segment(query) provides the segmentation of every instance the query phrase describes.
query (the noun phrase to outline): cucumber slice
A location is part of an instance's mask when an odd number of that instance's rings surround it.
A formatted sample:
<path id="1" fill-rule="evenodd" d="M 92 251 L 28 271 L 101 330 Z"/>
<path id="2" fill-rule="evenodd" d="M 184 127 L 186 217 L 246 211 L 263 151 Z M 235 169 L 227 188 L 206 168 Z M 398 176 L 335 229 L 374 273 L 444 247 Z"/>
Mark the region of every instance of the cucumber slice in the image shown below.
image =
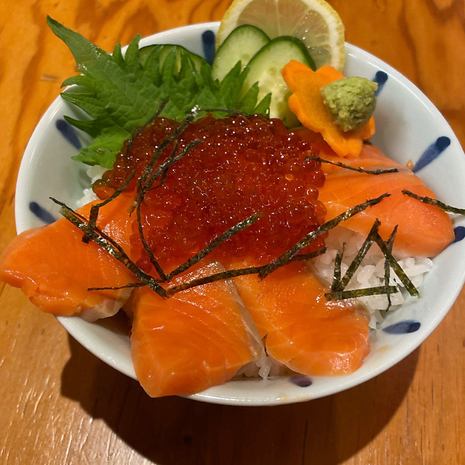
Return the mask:
<path id="1" fill-rule="evenodd" d="M 248 90 L 255 82 L 258 82 L 259 88 L 259 100 L 269 93 L 272 94 L 270 109 L 270 117 L 276 117 L 282 119 L 287 127 L 293 127 L 299 124 L 298 120 L 288 107 L 287 101 L 291 93 L 288 88 L 281 74 L 282 69 L 290 60 L 296 60 L 315 69 L 314 63 L 305 46 L 299 39 L 288 36 L 282 36 L 271 40 L 270 42 L 257 52 L 247 66 L 247 73 L 244 84 L 244 91 Z"/>
<path id="2" fill-rule="evenodd" d="M 176 72 L 179 72 L 180 68 L 181 60 L 181 56 L 186 53 L 192 61 L 196 70 L 200 70 L 200 68 L 206 64 L 205 59 L 198 55 L 191 52 L 182 46 L 169 44 L 165 44 L 163 45 L 151 45 L 143 47 L 139 50 L 139 60 L 140 64 L 144 67 L 146 62 L 148 58 L 151 53 L 158 53 L 160 64 L 162 66 L 167 56 L 171 53 L 176 53 Z"/>
<path id="3" fill-rule="evenodd" d="M 252 57 L 264 46 L 270 41 L 269 37 L 260 29 L 254 26 L 248 25 L 241 25 L 232 31 L 218 49 L 212 67 L 212 77 L 221 81 L 239 60 L 243 68 L 247 65 Z"/>

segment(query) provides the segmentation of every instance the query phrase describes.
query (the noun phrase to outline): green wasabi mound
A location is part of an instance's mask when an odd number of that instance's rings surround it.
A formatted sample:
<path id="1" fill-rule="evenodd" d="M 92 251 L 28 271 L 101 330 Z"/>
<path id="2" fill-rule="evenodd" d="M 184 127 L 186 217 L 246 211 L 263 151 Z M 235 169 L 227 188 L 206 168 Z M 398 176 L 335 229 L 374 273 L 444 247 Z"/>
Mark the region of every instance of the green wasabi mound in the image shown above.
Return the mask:
<path id="1" fill-rule="evenodd" d="M 378 87 L 376 83 L 370 80 L 360 77 L 348 77 L 332 82 L 321 89 L 321 92 L 325 106 L 328 108 L 334 121 L 344 133 L 359 128 L 365 124 L 374 112 L 376 101 L 375 93 Z"/>

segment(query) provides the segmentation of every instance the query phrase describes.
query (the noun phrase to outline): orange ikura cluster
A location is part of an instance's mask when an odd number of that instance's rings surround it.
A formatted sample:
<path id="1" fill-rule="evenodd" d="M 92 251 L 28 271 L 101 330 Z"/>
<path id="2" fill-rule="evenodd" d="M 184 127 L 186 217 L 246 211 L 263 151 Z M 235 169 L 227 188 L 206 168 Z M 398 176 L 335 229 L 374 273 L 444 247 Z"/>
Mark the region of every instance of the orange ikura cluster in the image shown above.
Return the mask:
<path id="1" fill-rule="evenodd" d="M 207 116 L 189 124 L 177 139 L 177 154 L 192 141 L 201 141 L 170 168 L 163 179 L 158 179 L 145 195 L 142 210 L 144 234 L 155 255 L 163 266 L 171 266 L 186 260 L 205 246 L 214 238 L 254 213 L 260 213 L 260 219 L 251 226 L 238 233 L 215 250 L 214 256 L 225 263 L 246 258 L 250 261 L 261 264 L 271 260 L 293 245 L 306 234 L 319 226 L 324 220 L 325 208 L 318 200 L 318 189 L 325 183 L 319 162 L 306 160 L 309 154 L 321 153 L 325 146 L 319 137 L 306 130 L 289 131 L 280 120 L 256 116 L 235 115 L 220 119 Z M 135 168 L 137 174 L 128 189 L 136 189 L 136 181 L 161 142 L 178 127 L 179 123 L 163 118 L 158 118 L 142 130 L 119 156 L 112 170 L 104 174 L 103 181 L 93 188 L 103 198 L 122 185 Z M 135 232 L 132 245 L 140 244 L 141 256 L 139 265 L 150 271 L 150 263 Z M 318 239 L 301 252 L 309 252 L 323 246 L 323 239 Z M 160 155 L 159 165 L 173 152 L 174 142 Z"/>

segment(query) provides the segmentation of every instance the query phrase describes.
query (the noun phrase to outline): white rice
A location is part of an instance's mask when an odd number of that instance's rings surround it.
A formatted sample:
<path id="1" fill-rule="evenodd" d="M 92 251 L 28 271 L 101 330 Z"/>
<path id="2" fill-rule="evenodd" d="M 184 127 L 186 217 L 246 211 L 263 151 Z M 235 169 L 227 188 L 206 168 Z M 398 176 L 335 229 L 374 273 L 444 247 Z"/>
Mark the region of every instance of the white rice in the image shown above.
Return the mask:
<path id="1" fill-rule="evenodd" d="M 257 361 L 251 362 L 241 368 L 237 373 L 235 377 L 238 378 L 244 377 L 247 378 L 255 378 L 259 377 L 263 379 L 267 379 L 271 377 L 280 376 L 293 372 L 289 368 L 267 355 L 265 359 L 261 358 Z"/>
<path id="2" fill-rule="evenodd" d="M 76 208 L 79 208 L 97 199 L 97 197 L 92 189 L 92 184 L 101 178 L 103 174 L 107 169 L 100 166 L 94 165 L 96 166 L 89 166 L 87 167 L 83 177 L 88 178 L 84 180 L 85 185 L 91 187 L 84 187 L 82 196 L 76 203 Z"/>
<path id="3" fill-rule="evenodd" d="M 343 275 L 359 250 L 365 238 L 364 236 L 350 231 L 342 227 L 338 227 L 331 231 L 326 241 L 327 252 L 311 262 L 312 269 L 326 285 L 330 285 L 334 274 L 335 259 L 338 252 L 344 247 L 344 253 L 340 271 Z M 385 259 L 377 245 L 373 244 L 366 256 L 347 286 L 346 290 L 360 289 L 370 287 L 384 286 L 384 273 Z M 421 287 L 425 276 L 433 267 L 432 259 L 420 257 L 405 257 L 395 256 L 400 266 L 416 287 Z M 363 304 L 370 314 L 370 327 L 376 329 L 383 320 L 382 311 L 387 309 L 388 303 L 387 295 L 377 295 L 356 299 Z M 397 286 L 401 291 L 391 295 L 391 312 L 397 309 L 406 301 L 407 293 L 402 283 L 391 267 L 390 280 L 390 285 Z"/>

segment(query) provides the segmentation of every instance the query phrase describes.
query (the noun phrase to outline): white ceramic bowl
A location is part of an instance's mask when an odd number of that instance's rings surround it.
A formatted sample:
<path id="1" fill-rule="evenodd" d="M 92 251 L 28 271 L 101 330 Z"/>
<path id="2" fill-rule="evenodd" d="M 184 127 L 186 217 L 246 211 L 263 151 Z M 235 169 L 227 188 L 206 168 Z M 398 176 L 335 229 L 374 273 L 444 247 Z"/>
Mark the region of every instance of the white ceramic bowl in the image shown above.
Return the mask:
<path id="1" fill-rule="evenodd" d="M 372 350 L 361 368 L 351 375 L 338 377 L 281 377 L 267 381 L 251 380 L 238 380 L 214 387 L 190 397 L 201 401 L 238 405 L 271 405 L 304 401 L 335 393 L 359 384 L 383 372 L 404 358 L 422 343 L 444 317 L 459 293 L 465 278 L 465 241 L 459 240 L 434 259 L 435 269 L 427 276 L 420 300 L 412 300 L 386 318 L 382 328 L 373 335 Z M 465 192 L 465 156 L 456 137 L 445 119 L 423 93 L 392 67 L 359 48 L 348 44 L 346 74 L 376 79 L 381 85 L 376 112 L 378 131 L 373 141 L 392 157 L 403 163 L 412 160 L 421 168 L 417 174 L 429 184 L 442 200 L 453 205 L 464 206 Z M 47 197 L 54 196 L 72 205 L 82 194 L 84 168 L 70 158 L 77 151 L 75 145 L 86 140 L 63 123 L 63 115 L 72 114 L 72 109 L 58 96 L 39 122 L 27 146 L 20 169 L 16 194 L 16 223 L 18 232 L 43 224 L 51 214 L 57 216 L 57 211 Z M 77 318 L 59 318 L 62 324 L 74 338 L 99 358 L 122 373 L 135 378 L 128 338 L 99 325 L 89 323 Z M 206 23 L 188 26 L 159 33 L 141 40 L 141 45 L 160 43 L 180 44 L 199 54 L 211 53 L 213 33 L 204 31 L 216 31 L 219 23 Z M 465 222 L 461 219 L 456 224 L 457 239 L 463 236 Z"/>

